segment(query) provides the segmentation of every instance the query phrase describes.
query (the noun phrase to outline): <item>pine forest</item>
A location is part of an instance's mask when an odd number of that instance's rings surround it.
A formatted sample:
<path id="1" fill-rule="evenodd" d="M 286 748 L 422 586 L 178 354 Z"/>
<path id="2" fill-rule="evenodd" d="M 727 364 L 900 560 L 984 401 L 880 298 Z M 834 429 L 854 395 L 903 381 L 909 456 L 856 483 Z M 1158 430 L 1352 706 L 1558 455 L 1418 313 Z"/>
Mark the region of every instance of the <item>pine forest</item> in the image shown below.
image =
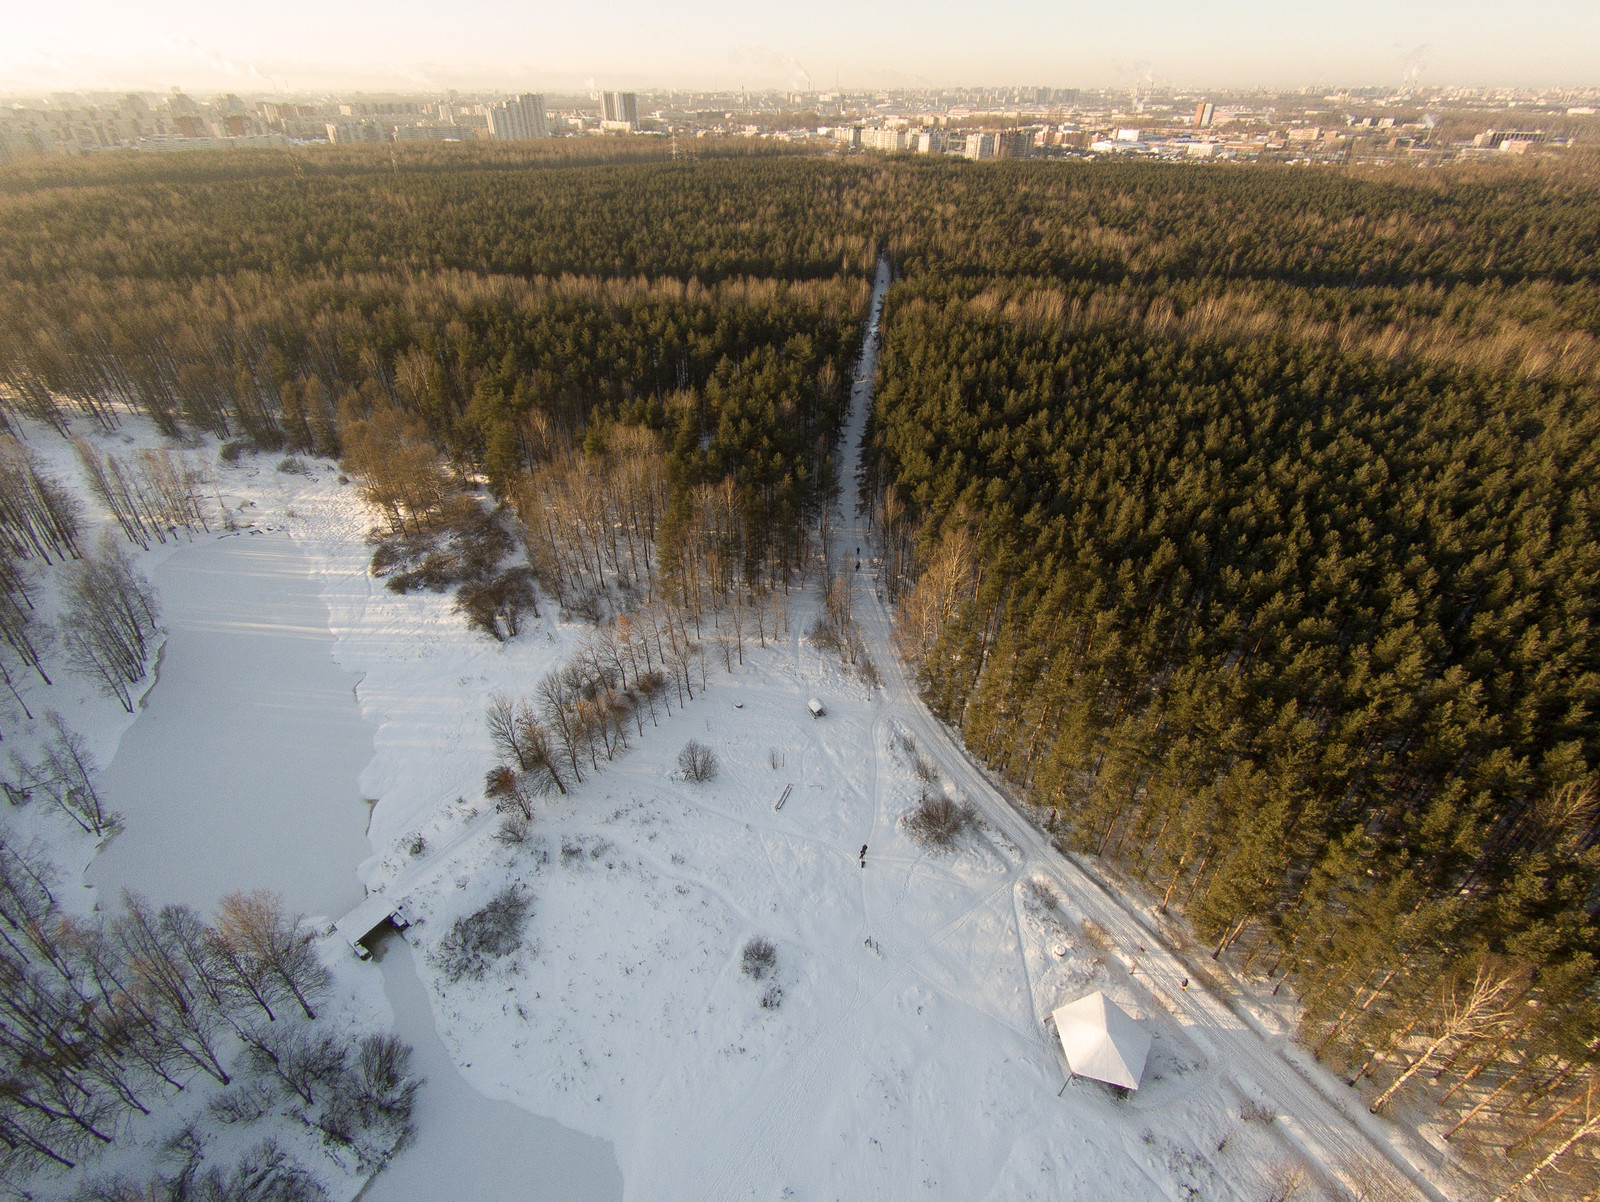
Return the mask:
<path id="1" fill-rule="evenodd" d="M 1315 170 L 1118 163 L 968 162 L 703 151 L 674 158 L 645 139 L 615 139 L 599 149 L 502 147 L 121 156 L 0 172 L 0 404 L 10 419 L 115 426 L 130 406 L 178 441 L 201 433 L 242 448 L 338 458 L 384 523 L 373 567 L 399 588 L 460 584 L 459 605 L 490 635 L 509 638 L 536 592 L 609 628 L 613 656 L 645 619 L 688 640 L 703 603 L 753 608 L 760 624 L 813 563 L 828 500 L 853 487 L 835 467 L 876 266 L 893 271 L 860 481 L 900 647 L 930 707 L 1069 851 L 1091 855 L 1192 929 L 1217 967 L 1298 1002 L 1301 1040 L 1379 1111 L 1402 1104 L 1434 1114 L 1454 1144 L 1570 1171 L 1574 1198 L 1593 1188 L 1585 1136 L 1600 1128 L 1600 962 L 1600 192 L 1587 165 Z M 36 669 L 17 559 L 67 548 L 28 542 L 25 530 L 72 529 L 19 450 L 0 466 L 8 499 L 37 515 L 0 541 L 8 674 Z M 182 512 L 184 456 L 122 464 L 83 450 L 97 489 L 134 540 L 204 518 Z M 460 500 L 480 480 L 527 552 L 530 581 L 472 550 L 496 538 Z M 507 745 L 564 789 L 585 762 L 520 747 L 512 701 L 501 699 Z M 694 696 L 695 677 L 655 639 L 662 660 Z"/>

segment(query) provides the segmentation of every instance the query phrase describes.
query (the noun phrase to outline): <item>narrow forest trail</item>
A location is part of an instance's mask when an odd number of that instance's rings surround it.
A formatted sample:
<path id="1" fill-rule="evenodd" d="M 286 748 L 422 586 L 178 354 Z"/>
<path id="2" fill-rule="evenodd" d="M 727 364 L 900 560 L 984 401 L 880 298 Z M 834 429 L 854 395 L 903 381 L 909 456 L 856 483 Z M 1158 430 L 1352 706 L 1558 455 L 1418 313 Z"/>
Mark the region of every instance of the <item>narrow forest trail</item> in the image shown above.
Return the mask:
<path id="1" fill-rule="evenodd" d="M 947 776 L 982 812 L 987 822 L 1014 842 L 1022 858 L 1013 873 L 1050 879 L 1075 912 L 1096 922 L 1108 933 L 1114 956 L 1131 970 L 1152 999 L 1150 1010 L 1170 1013 L 1241 1095 L 1261 1102 L 1280 1115 L 1274 1124 L 1285 1141 L 1296 1148 L 1331 1182 L 1354 1164 L 1389 1165 L 1433 1202 L 1453 1202 L 1455 1195 L 1441 1183 L 1430 1153 L 1417 1137 L 1367 1113 L 1362 1099 L 1281 1035 L 1273 1035 L 1249 1019 L 1234 1000 L 1212 992 L 1178 950 L 1127 901 L 1063 853 L 1011 803 L 950 730 L 927 710 L 893 644 L 891 615 L 875 587 L 876 575 L 850 572 L 859 593 L 855 615 L 869 652 L 882 674 L 885 715 L 895 717 L 939 763 Z M 851 405 L 839 467 L 843 503 L 834 542 L 847 553 L 856 546 L 871 547 L 871 534 L 856 495 L 861 444 L 873 395 L 883 303 L 889 282 L 889 265 L 881 261 L 874 284 L 869 332 L 852 385 Z"/>

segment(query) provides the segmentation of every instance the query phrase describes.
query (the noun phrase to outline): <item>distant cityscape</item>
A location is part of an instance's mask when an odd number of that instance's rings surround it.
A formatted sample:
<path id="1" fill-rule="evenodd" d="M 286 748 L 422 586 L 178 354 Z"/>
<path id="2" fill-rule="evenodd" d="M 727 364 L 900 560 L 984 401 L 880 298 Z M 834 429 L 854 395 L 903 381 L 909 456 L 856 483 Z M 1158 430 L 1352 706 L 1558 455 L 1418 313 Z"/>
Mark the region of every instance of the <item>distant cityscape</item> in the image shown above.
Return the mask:
<path id="1" fill-rule="evenodd" d="M 565 136 L 742 137 L 817 144 L 837 151 L 951 155 L 977 160 L 1111 155 L 1190 160 L 1274 159 L 1298 162 L 1396 161 L 1424 164 L 1476 157 L 1559 152 L 1576 145 L 1600 145 L 1600 88 L 1533 91 L 1477 89 L 1303 89 L 1297 92 L 1193 93 L 1158 89 L 1087 90 L 1029 87 L 858 92 L 599 92 L 589 95 L 362 95 L 282 99 L 224 94 L 200 101 L 175 88 L 169 93 L 54 93 L 46 97 L 14 99 L 0 109 L 0 162 L 112 150 L 175 151 L 204 148 L 433 141 L 520 141 Z"/>

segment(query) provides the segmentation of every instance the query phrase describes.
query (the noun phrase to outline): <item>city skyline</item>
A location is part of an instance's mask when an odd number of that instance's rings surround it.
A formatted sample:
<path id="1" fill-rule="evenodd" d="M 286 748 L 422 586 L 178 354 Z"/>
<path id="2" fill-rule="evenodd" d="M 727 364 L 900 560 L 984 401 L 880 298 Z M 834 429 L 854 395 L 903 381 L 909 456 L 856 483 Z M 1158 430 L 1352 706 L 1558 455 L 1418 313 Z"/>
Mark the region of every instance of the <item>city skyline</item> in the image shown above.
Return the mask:
<path id="1" fill-rule="evenodd" d="M 804 19 L 717 0 L 694 0 L 668 8 L 623 0 L 596 11 L 550 6 L 520 7 L 498 0 L 476 7 L 472 21 L 451 22 L 413 0 L 386 5 L 383 21 L 357 6 L 288 0 L 270 9 L 219 10 L 192 0 L 156 0 L 140 5 L 80 0 L 55 7 L 36 6 L 9 17 L 10 33 L 0 52 L 0 93 L 16 95 L 62 90 L 219 90 L 286 94 L 330 89 L 597 92 L 602 88 L 827 89 L 1037 84 L 1047 86 L 1221 88 L 1390 85 L 1581 88 L 1600 82 L 1600 7 L 1571 0 L 1540 0 L 1515 6 L 1483 0 L 1448 5 L 1430 0 L 1396 6 L 1363 0 L 1340 6 L 1223 0 L 1200 9 L 1171 0 L 1156 0 L 1130 15 L 1104 5 L 1021 3 L 996 16 L 947 3 L 846 5 L 828 0 L 807 10 Z"/>

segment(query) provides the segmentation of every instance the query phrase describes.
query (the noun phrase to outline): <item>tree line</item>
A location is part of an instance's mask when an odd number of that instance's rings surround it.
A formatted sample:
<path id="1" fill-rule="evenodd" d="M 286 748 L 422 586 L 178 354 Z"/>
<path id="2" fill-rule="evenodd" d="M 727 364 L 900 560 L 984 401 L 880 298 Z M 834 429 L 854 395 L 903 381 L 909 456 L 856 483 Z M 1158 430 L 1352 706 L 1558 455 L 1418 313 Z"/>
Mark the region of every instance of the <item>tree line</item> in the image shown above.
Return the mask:
<path id="1" fill-rule="evenodd" d="M 50 685 L 44 657 L 48 648 L 58 644 L 67 662 L 133 713 L 134 688 L 145 679 L 158 628 L 157 604 L 148 582 L 110 535 L 103 536 L 93 552 L 82 545 L 82 502 L 67 487 L 43 471 L 33 450 L 12 437 L 0 438 L 0 677 L 19 710 L 32 719 L 15 673 L 30 671 Z M 176 534 L 177 527 L 209 529 L 201 486 L 207 475 L 195 460 L 164 450 L 142 450 L 131 464 L 80 439 L 74 444 L 94 492 L 107 504 L 128 540 L 145 549 Z M 35 564 L 54 572 L 60 581 L 63 604 L 55 632 L 35 622 Z"/>

